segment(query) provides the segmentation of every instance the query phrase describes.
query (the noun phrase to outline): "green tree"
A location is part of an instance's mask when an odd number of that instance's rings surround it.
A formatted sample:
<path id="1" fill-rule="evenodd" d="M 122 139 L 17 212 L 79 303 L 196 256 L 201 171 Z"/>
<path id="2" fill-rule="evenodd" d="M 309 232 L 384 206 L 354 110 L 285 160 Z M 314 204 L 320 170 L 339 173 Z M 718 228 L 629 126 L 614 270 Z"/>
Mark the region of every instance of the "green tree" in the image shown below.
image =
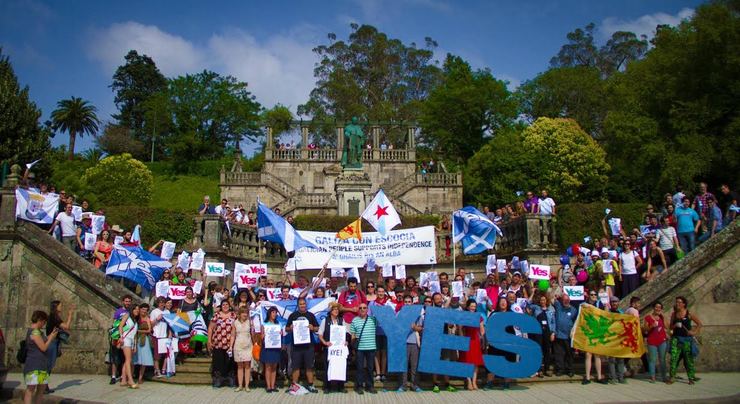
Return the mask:
<path id="1" fill-rule="evenodd" d="M 86 185 L 87 191 L 95 195 L 97 201 L 105 206 L 134 205 L 145 206 L 150 202 L 153 183 L 153 177 L 149 169 L 140 161 L 125 153 L 120 155 L 106 157 L 94 166 L 87 169 L 82 178 L 82 183 Z"/>
<path id="2" fill-rule="evenodd" d="M 133 156 L 144 156 L 146 151 L 143 143 L 132 136 L 129 128 L 123 126 L 112 124 L 107 124 L 103 130 L 102 134 L 95 137 L 95 142 L 98 147 L 108 155 L 113 155 L 125 153 L 129 153 Z"/>
<path id="3" fill-rule="evenodd" d="M 154 61 L 147 55 L 139 55 L 136 50 L 130 50 L 125 57 L 125 64 L 118 67 L 113 77 L 113 81 L 110 87 L 115 93 L 114 101 L 119 111 L 114 117 L 120 126 L 131 128 L 135 139 L 151 145 L 151 133 L 145 132 L 146 108 L 145 103 L 150 97 L 166 88 L 167 80 L 157 67 Z"/>
<path id="4" fill-rule="evenodd" d="M 95 135 L 98 129 L 99 121 L 96 115 L 96 108 L 87 101 L 77 97 L 72 97 L 69 99 L 62 100 L 57 103 L 57 109 L 51 113 L 52 127 L 55 131 L 58 130 L 69 133 L 69 160 L 73 160 L 76 137 L 79 133 L 80 136 L 87 134 Z"/>
<path id="5" fill-rule="evenodd" d="M 50 130 L 40 124 L 41 111 L 29 97 L 29 91 L 28 86 L 21 88 L 10 61 L 8 57 L 3 55 L 0 47 L 0 159 L 2 163 L 13 164 L 17 163 L 21 165 L 42 158 L 50 149 Z M 35 173 L 43 172 L 48 175 L 48 164 L 45 159 L 34 167 Z"/>
<path id="6" fill-rule="evenodd" d="M 512 125 L 517 115 L 517 103 L 503 81 L 495 79 L 488 69 L 473 71 L 469 64 L 461 58 L 448 54 L 443 69 L 443 74 L 440 84 L 433 89 L 422 106 L 420 120 L 422 132 L 420 140 L 430 146 L 438 156 L 451 160 L 458 159 L 465 161 L 478 151 L 485 143 L 488 138 Z"/>
<path id="7" fill-rule="evenodd" d="M 273 108 L 262 111 L 261 118 L 264 125 L 272 128 L 273 136 L 277 136 L 283 133 L 288 132 L 291 128 L 291 121 L 295 118 L 289 108 L 281 104 L 277 104 Z"/>
<path id="8" fill-rule="evenodd" d="M 317 81 L 308 101 L 298 107 L 298 114 L 311 116 L 318 121 L 340 120 L 345 121 L 354 116 L 367 120 L 382 121 L 408 121 L 417 119 L 421 102 L 425 99 L 438 80 L 440 69 L 432 63 L 433 51 L 438 44 L 430 38 L 425 38 L 425 48 L 418 48 L 414 42 L 407 46 L 398 39 L 390 38 L 372 26 L 351 24 L 352 31 L 347 42 L 337 39 L 335 34 L 328 34 L 330 44 L 317 46 L 314 51 L 320 59 L 314 71 Z M 404 139 L 400 130 L 383 134 L 390 141 L 399 145 Z M 328 128 L 320 128 L 320 134 L 328 144 L 334 144 L 336 140 Z"/>

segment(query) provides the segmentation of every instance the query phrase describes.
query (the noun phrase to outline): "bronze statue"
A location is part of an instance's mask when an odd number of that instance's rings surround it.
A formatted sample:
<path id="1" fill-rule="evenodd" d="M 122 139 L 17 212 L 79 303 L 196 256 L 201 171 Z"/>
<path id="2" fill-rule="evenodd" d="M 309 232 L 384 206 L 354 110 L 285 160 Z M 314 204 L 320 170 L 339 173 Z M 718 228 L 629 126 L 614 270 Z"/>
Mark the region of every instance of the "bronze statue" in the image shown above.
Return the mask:
<path id="1" fill-rule="evenodd" d="M 358 117 L 352 117 L 351 122 L 344 129 L 344 138 L 345 142 L 342 153 L 341 164 L 343 168 L 362 168 L 362 162 L 363 150 L 366 139 L 361 127 L 358 124 Z"/>

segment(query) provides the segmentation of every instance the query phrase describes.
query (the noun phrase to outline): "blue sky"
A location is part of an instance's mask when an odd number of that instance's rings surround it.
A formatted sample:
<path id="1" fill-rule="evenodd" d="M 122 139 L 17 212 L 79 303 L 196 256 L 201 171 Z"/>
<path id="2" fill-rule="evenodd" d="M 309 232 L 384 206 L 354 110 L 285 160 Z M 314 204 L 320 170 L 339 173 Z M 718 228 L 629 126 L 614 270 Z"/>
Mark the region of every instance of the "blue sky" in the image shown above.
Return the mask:
<path id="1" fill-rule="evenodd" d="M 152 57 L 164 74 L 170 77 L 208 69 L 246 81 L 259 101 L 268 108 L 279 102 L 293 108 L 305 101 L 314 83 L 312 68 L 316 60 L 311 50 L 315 45 L 327 42 L 327 33 L 332 32 L 345 40 L 350 30 L 349 23 L 370 24 L 405 43 L 423 44 L 428 35 L 438 42 L 437 56 L 442 59 L 447 52 L 462 56 L 476 68 L 489 67 L 497 78 L 509 81 L 511 88 L 547 69 L 550 58 L 557 53 L 568 32 L 592 22 L 597 26 L 597 39 L 601 42 L 616 30 L 628 30 L 650 36 L 657 24 L 674 24 L 690 16 L 700 0 L 562 0 L 475 1 L 413 0 L 274 1 L 128 1 L 124 2 L 76 1 L 3 0 L 0 4 L 0 46 L 10 58 L 22 84 L 30 86 L 31 97 L 42 109 L 45 120 L 60 99 L 76 96 L 89 100 L 98 108 L 100 118 L 107 121 L 116 110 L 109 87 L 113 73 L 129 49 L 135 49 Z M 92 138 L 78 139 L 78 151 L 92 146 Z M 66 144 L 67 134 L 55 136 L 53 145 Z"/>

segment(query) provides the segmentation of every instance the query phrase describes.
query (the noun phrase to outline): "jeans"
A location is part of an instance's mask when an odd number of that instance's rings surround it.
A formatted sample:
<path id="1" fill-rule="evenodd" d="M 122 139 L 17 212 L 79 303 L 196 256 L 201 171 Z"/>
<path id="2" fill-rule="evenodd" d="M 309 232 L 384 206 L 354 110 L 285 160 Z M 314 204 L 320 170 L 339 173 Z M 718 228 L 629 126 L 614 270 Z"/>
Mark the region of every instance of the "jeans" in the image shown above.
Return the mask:
<path id="1" fill-rule="evenodd" d="M 655 377 L 656 373 L 656 361 L 657 363 L 660 374 L 662 380 L 666 380 L 666 365 L 665 361 L 666 353 L 668 345 L 667 341 L 662 342 L 659 346 L 647 345 L 648 351 L 648 367 L 649 373 L 651 377 Z"/>
<path id="2" fill-rule="evenodd" d="M 678 233 L 677 235 L 681 249 L 686 253 L 688 253 L 696 248 L 696 236 L 694 232 L 687 232 L 685 233 Z"/>
<path id="3" fill-rule="evenodd" d="M 418 375 L 417 370 L 419 354 L 420 348 L 414 343 L 406 343 L 406 358 L 408 367 L 407 372 L 401 373 L 401 387 L 405 387 L 409 380 L 412 386 L 417 386 L 418 382 Z"/>
<path id="4" fill-rule="evenodd" d="M 77 243 L 76 236 L 65 236 L 63 237 L 62 238 L 62 243 L 73 251 L 76 251 Z"/>
<path id="5" fill-rule="evenodd" d="M 373 380 L 372 376 L 376 350 L 357 350 L 356 352 L 356 389 L 360 389 L 364 387 L 368 389 L 373 388 Z"/>
<path id="6" fill-rule="evenodd" d="M 59 346 L 60 341 L 57 339 L 52 342 L 49 346 L 46 352 L 47 360 L 47 368 L 48 374 L 51 374 L 56 362 L 58 356 Z"/>
<path id="7" fill-rule="evenodd" d="M 625 368 L 625 359 L 613 357 L 609 357 L 608 362 L 609 376 L 611 380 L 620 380 L 618 381 L 624 380 Z"/>
<path id="8" fill-rule="evenodd" d="M 570 338 L 566 339 L 556 338 L 554 342 L 555 366 L 556 372 L 564 372 L 569 373 L 573 371 L 573 353 L 570 342 Z"/>

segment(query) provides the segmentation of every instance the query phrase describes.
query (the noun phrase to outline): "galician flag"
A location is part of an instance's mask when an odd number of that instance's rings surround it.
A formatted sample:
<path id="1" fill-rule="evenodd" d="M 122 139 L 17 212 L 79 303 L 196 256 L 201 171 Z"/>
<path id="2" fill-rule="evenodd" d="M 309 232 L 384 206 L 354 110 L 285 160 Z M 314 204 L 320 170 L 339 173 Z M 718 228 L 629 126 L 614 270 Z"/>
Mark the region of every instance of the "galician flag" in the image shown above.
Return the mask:
<path id="1" fill-rule="evenodd" d="M 383 237 L 394 227 L 402 223 L 397 212 L 389 200 L 380 188 L 370 204 L 366 208 L 361 217 L 367 220 Z"/>
<path id="2" fill-rule="evenodd" d="M 359 218 L 354 221 L 342 229 L 336 234 L 336 238 L 338 238 L 342 240 L 346 240 L 351 238 L 355 238 L 362 241 L 361 226 L 361 218 Z"/>
<path id="3" fill-rule="evenodd" d="M 290 224 L 283 218 L 278 215 L 268 207 L 258 200 L 257 220 L 258 226 L 258 236 L 261 240 L 274 242 L 282 244 L 287 252 L 291 252 L 304 247 L 309 247 L 319 249 L 316 245 L 302 238 Z"/>
<path id="4" fill-rule="evenodd" d="M 572 342 L 572 347 L 583 351 L 605 356 L 624 358 L 639 358 L 647 351 L 645 346 L 641 331 L 639 318 L 632 315 L 609 312 L 584 303 L 579 306 L 579 314 L 571 332 Z"/>

